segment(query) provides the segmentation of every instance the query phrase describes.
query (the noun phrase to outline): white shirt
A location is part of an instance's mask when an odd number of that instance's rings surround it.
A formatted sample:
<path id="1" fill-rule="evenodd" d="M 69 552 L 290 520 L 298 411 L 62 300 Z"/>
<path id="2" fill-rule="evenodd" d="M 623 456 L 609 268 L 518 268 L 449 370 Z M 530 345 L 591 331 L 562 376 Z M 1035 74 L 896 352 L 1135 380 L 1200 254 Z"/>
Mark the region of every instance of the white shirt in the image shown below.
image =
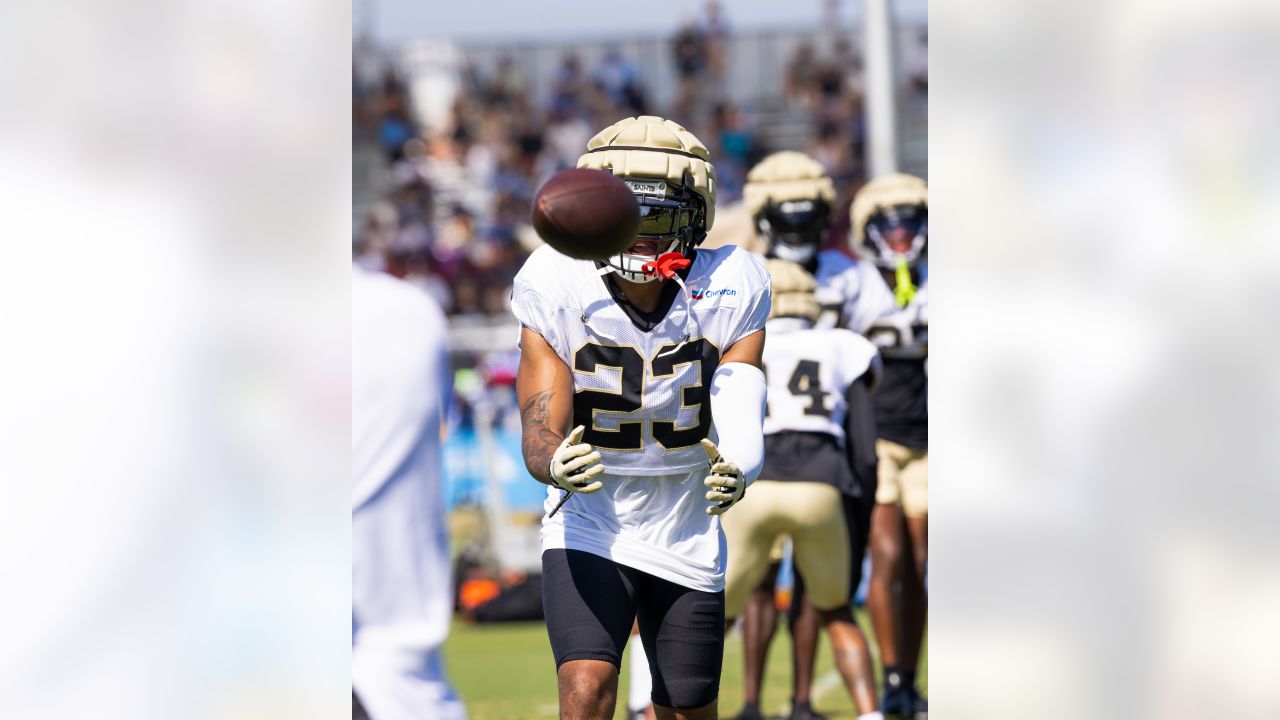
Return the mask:
<path id="1" fill-rule="evenodd" d="M 511 307 L 521 324 L 539 333 L 572 371 L 575 390 L 573 424 L 588 427 L 583 439 L 600 451 L 605 469 L 603 490 L 571 498 L 558 514 L 543 521 L 543 548 L 567 548 L 591 552 L 687 587 L 714 592 L 723 588 L 723 536 L 717 518 L 707 515 L 702 480 L 709 466 L 699 442 L 703 436 L 718 439 L 707 403 L 711 376 L 723 352 L 742 338 L 762 329 L 770 309 L 769 278 L 758 257 L 733 246 L 698 251 L 685 281 L 690 296 L 679 293 L 664 317 L 648 332 L 637 327 L 614 298 L 593 262 L 573 260 L 546 246 L 533 253 L 515 279 Z M 563 490 L 553 486 L 548 489 L 547 512 L 559 501 Z"/>
<path id="2" fill-rule="evenodd" d="M 445 343 L 447 328 L 443 313 L 425 293 L 390 276 L 353 268 L 352 291 L 352 675 L 353 689 L 370 715 L 378 720 L 395 720 L 427 717 L 458 720 L 466 713 L 444 676 L 440 652 L 450 624 L 452 599 L 441 477 L 440 425 L 444 399 L 449 386 Z"/>

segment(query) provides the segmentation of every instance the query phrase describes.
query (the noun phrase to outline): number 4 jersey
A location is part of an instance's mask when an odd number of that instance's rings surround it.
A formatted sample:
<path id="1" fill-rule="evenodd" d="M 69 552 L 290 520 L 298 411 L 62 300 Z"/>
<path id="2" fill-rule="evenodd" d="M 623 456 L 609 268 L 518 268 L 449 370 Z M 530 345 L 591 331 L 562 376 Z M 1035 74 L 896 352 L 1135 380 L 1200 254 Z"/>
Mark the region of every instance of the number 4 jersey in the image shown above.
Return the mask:
<path id="1" fill-rule="evenodd" d="M 689 269 L 682 272 L 688 295 L 674 281 L 665 282 L 659 306 L 650 314 L 632 307 L 593 262 L 575 260 L 544 246 L 532 254 L 514 280 L 511 309 L 522 325 L 539 333 L 571 370 L 574 384 L 573 425 L 585 425 L 584 440 L 600 451 L 605 470 L 603 491 L 573 497 L 560 513 L 544 522 L 544 547 L 566 547 L 592 552 L 683 585 L 715 592 L 723 585 L 722 533 L 706 510 L 702 478 L 709 464 L 699 441 L 705 436 L 717 440 L 710 416 L 710 382 L 722 353 L 742 338 L 763 329 L 770 310 L 769 277 L 759 259 L 735 246 L 698 250 Z M 548 506 L 559 500 L 561 490 L 549 488 Z"/>

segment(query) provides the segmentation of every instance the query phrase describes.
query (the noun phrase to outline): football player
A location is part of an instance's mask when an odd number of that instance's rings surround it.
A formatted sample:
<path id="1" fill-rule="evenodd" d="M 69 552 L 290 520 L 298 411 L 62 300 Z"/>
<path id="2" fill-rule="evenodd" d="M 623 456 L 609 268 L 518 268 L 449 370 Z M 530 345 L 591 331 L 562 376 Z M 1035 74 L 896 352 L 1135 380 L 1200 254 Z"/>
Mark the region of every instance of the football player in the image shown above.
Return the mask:
<path id="1" fill-rule="evenodd" d="M 872 263 L 854 260 L 838 250 L 822 250 L 835 204 L 835 187 L 819 162 L 799 152 L 777 152 L 765 158 L 749 172 L 743 201 L 765 246 L 766 257 L 796 262 L 815 277 L 817 288 L 815 294 L 823 310 L 815 325 L 821 328 L 842 327 L 864 334 L 877 318 L 897 309 L 890 289 Z M 742 627 L 745 666 L 744 691 L 746 706 L 739 720 L 753 720 L 757 715 L 768 648 L 776 631 L 777 613 L 772 597 L 782 552 L 779 544 L 769 571 L 749 600 Z M 806 711 L 818 643 L 819 619 L 812 606 L 804 601 L 804 578 L 798 575 L 789 618 L 793 648 L 793 718 L 820 717 Z M 851 584 L 855 590 L 860 583 L 875 492 L 876 473 L 864 473 L 856 477 L 863 484 L 858 493 L 848 496 L 853 572 Z"/>
<path id="2" fill-rule="evenodd" d="M 353 717 L 370 716 L 378 720 L 405 720 L 428 717 L 444 720 L 465 720 L 466 711 L 446 678 L 440 651 L 447 635 L 452 613 L 451 575 L 442 495 L 440 431 L 443 409 L 451 383 L 445 345 L 446 319 L 437 304 L 418 288 L 390 276 L 354 268 L 352 282 L 352 655 Z"/>
<path id="3" fill-rule="evenodd" d="M 835 187 L 821 164 L 803 153 L 784 151 L 771 154 L 751 169 L 743 189 L 743 203 L 752 218 L 758 236 L 765 241 L 765 256 L 795 262 L 813 275 L 817 283 L 816 296 L 823 310 L 816 327 L 843 327 L 864 334 L 875 319 L 895 309 L 893 294 L 874 265 L 853 259 L 838 250 L 822 248 L 835 207 Z"/>
<path id="4" fill-rule="evenodd" d="M 884 377 L 874 399 L 878 428 L 879 479 L 871 530 L 872 572 L 868 603 L 884 667 L 885 695 L 882 704 L 886 713 L 919 718 L 927 713 L 927 704 L 915 688 L 915 673 L 923 637 L 927 605 L 924 583 L 927 557 L 928 481 L 928 326 L 927 303 L 928 200 L 926 183 L 918 177 L 894 173 L 867 183 L 856 195 L 850 211 L 853 242 L 862 256 L 872 260 L 893 288 L 897 305 L 894 312 L 875 321 L 867 335 L 879 348 L 884 362 Z M 895 599 L 894 586 L 901 586 Z"/>
<path id="5" fill-rule="evenodd" d="M 868 646 L 852 614 L 853 568 L 861 559 L 853 557 L 849 517 L 864 484 L 854 477 L 876 474 L 876 432 L 871 396 L 878 360 L 876 350 L 864 337 L 845 329 L 814 329 L 820 311 L 814 278 L 795 263 L 771 258 L 768 262 L 774 296 L 764 360 L 769 391 L 765 427 L 765 461 L 760 477 L 735 513 L 723 519 L 729 550 L 726 596 L 727 614 L 732 618 L 744 609 L 747 599 L 769 570 L 771 549 L 782 535 L 791 537 L 796 573 L 806 579 L 807 595 L 831 638 L 836 663 L 862 719 L 883 718 L 876 708 L 875 683 Z M 793 699 L 791 718 L 816 718 L 806 695 Z M 741 716 L 761 718 L 758 705 L 749 698 Z"/>
<path id="6" fill-rule="evenodd" d="M 557 667 L 561 718 L 608 718 L 614 715 L 620 658 L 635 620 L 653 678 L 652 700 L 658 718 L 715 718 L 723 651 L 725 543 L 719 516 L 740 500 L 762 464 L 765 385 L 760 365 L 770 301 L 769 278 L 758 258 L 735 247 L 698 251 L 715 214 L 715 173 L 704 145 L 679 124 L 653 116 L 620 120 L 591 139 L 577 166 L 611 171 L 631 187 L 641 207 L 642 221 L 634 246 L 604 262 L 576 261 L 546 246 L 533 252 L 515 279 L 511 306 L 522 327 L 517 388 L 523 427 L 522 449 L 528 472 L 549 486 L 542 532 L 544 601 L 548 631 Z"/>

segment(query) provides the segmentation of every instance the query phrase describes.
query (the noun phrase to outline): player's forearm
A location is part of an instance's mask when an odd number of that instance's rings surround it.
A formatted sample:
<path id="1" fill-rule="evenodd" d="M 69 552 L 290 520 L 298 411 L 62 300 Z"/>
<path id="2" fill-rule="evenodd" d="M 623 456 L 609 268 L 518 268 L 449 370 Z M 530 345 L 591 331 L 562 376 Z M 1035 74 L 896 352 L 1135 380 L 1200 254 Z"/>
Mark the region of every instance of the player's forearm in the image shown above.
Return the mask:
<path id="1" fill-rule="evenodd" d="M 544 484 L 551 484 L 549 473 L 552 457 L 564 438 L 563 433 L 552 428 L 551 419 L 551 409 L 554 393 L 549 389 L 533 394 L 521 404 L 522 434 L 522 453 L 526 468 L 532 477 Z"/>
<path id="2" fill-rule="evenodd" d="M 521 356 L 516 385 L 522 424 L 522 454 L 528 472 L 541 483 L 551 484 L 550 467 L 553 456 L 566 435 L 570 418 L 573 389 L 571 376 L 567 367 L 541 335 L 528 328 L 523 328 L 521 336 Z"/>
<path id="3" fill-rule="evenodd" d="M 763 437 L 763 423 L 766 387 L 762 371 L 757 366 L 739 362 L 721 364 L 713 376 L 711 414 L 719 436 L 718 445 L 723 457 L 735 463 L 749 482 L 754 480 L 762 469 L 764 456 Z"/>

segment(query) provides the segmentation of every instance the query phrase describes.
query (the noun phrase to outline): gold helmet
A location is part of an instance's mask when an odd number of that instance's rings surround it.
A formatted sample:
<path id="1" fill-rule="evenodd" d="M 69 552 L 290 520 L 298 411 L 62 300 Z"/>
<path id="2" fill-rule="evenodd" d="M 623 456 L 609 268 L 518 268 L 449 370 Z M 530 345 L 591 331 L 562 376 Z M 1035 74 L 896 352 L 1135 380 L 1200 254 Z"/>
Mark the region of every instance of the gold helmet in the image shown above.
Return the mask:
<path id="1" fill-rule="evenodd" d="M 927 256 L 928 191 L 926 181 L 911 175 L 895 173 L 871 180 L 857 192 L 850 208 L 851 233 L 850 244 L 860 256 L 871 260 L 882 267 L 893 268 L 900 264 L 913 265 Z"/>
<path id="2" fill-rule="evenodd" d="M 769 319 L 784 317 L 794 317 L 805 318 L 812 322 L 819 317 L 821 309 L 815 295 L 817 286 L 814 277 L 799 264 L 776 258 L 771 258 L 765 263 L 771 278 L 772 292 L 772 301 Z"/>
<path id="3" fill-rule="evenodd" d="M 588 142 L 586 153 L 579 158 L 577 167 L 610 171 L 627 183 L 637 197 L 642 215 L 639 241 L 653 240 L 657 248 L 643 253 L 623 253 L 610 257 L 607 263 L 621 276 L 634 282 L 655 281 L 659 276 L 643 272 L 642 265 L 671 250 L 687 256 L 705 237 L 714 220 L 716 192 L 715 172 L 705 145 L 686 129 L 673 121 L 654 116 L 626 117 L 598 133 Z"/>
<path id="4" fill-rule="evenodd" d="M 835 202 L 834 185 L 821 164 L 803 153 L 784 151 L 771 154 L 751 169 L 743 189 L 743 202 L 753 219 L 757 232 L 767 243 L 766 255 L 804 264 L 810 262 L 821 247 Z"/>

